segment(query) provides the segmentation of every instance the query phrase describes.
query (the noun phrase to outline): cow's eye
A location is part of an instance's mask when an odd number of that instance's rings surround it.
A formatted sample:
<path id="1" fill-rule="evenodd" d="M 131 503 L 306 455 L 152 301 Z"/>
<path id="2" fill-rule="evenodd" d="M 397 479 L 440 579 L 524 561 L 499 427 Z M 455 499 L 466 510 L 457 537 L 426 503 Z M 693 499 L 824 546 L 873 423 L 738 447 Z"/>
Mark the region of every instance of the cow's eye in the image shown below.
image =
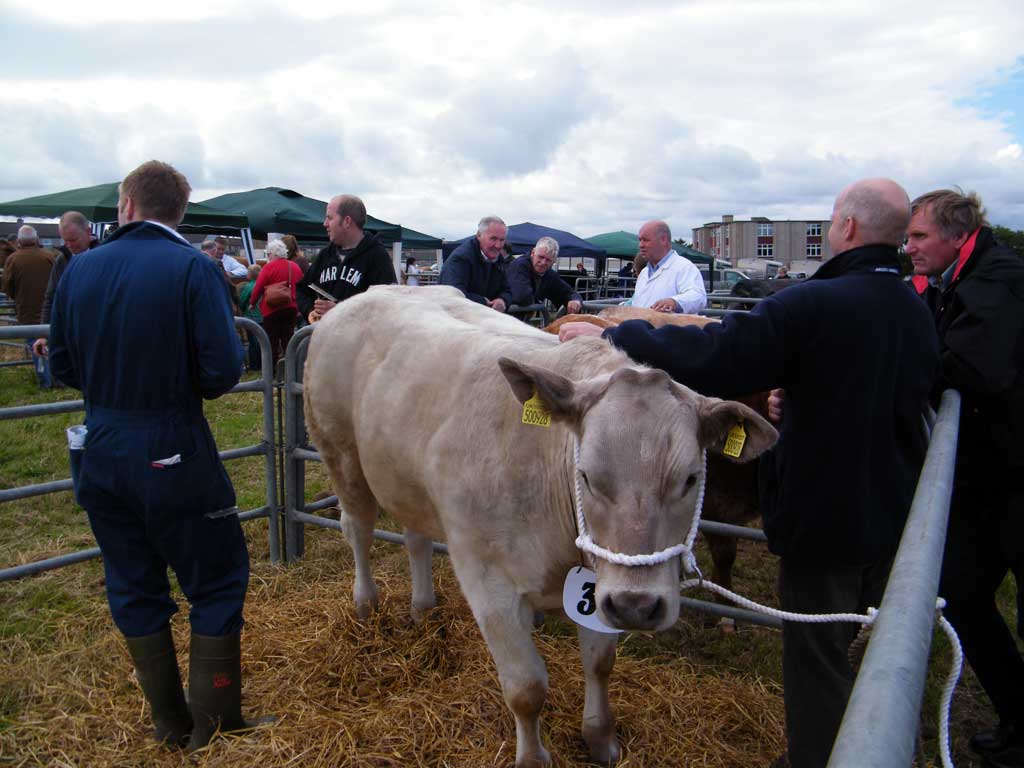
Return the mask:
<path id="1" fill-rule="evenodd" d="M 693 488 L 696 483 L 697 479 L 697 474 L 691 474 L 686 478 L 684 493 L 689 492 Z"/>

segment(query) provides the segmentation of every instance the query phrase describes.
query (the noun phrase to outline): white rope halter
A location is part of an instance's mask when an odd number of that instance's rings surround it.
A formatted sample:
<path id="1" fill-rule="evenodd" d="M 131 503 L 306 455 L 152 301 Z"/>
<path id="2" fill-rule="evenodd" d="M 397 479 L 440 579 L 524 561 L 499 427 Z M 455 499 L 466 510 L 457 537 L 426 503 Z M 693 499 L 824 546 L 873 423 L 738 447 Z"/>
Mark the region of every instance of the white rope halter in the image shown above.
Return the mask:
<path id="1" fill-rule="evenodd" d="M 576 516 L 579 533 L 575 543 L 580 550 L 617 565 L 632 566 L 649 566 L 663 563 L 678 555 L 682 556 L 683 565 L 687 573 L 695 572 L 700 575 L 693 548 L 704 501 L 706 474 L 706 448 L 702 453 L 702 463 L 698 494 L 691 526 L 684 542 L 654 553 L 629 555 L 608 550 L 596 544 L 588 533 L 582 505 L 581 473 L 579 467 L 579 458 L 580 452 L 578 439 L 574 437 L 575 484 L 574 482 Z"/>

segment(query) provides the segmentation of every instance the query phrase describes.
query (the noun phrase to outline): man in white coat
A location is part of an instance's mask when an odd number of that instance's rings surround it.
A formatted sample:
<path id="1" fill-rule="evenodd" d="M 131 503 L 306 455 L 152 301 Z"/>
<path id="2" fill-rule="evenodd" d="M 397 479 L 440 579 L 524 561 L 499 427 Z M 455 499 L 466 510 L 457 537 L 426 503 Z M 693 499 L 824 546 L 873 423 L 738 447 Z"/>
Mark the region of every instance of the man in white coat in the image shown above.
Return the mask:
<path id="1" fill-rule="evenodd" d="M 706 307 L 707 299 L 702 276 L 695 265 L 672 250 L 670 229 L 664 221 L 655 220 L 645 223 L 639 230 L 639 255 L 646 263 L 638 275 L 632 305 L 639 307 L 648 307 L 657 311 L 695 313 Z"/>

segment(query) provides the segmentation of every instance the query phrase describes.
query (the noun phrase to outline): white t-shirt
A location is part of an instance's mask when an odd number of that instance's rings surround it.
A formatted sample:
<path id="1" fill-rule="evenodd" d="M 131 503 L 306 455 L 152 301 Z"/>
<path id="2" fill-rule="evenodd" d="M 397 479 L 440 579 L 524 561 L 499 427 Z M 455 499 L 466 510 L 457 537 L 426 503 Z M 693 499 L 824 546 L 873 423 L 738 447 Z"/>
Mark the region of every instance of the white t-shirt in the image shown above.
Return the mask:
<path id="1" fill-rule="evenodd" d="M 419 286 L 419 277 L 420 271 L 417 266 L 413 265 L 405 268 L 406 280 L 406 285 L 411 286 Z"/>

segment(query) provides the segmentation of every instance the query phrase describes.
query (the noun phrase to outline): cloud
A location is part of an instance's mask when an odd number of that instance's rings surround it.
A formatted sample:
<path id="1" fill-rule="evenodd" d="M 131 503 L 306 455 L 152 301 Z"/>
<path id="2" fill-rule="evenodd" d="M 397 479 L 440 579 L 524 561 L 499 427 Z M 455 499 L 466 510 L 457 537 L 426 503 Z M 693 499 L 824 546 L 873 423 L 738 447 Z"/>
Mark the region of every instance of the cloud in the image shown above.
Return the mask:
<path id="1" fill-rule="evenodd" d="M 325 0 L 250 5 L 234 0 L 181 0 L 176 4 L 114 1 L 88 13 L 72 1 L 9 0 L 4 6 L 5 64 L 2 200 L 113 180 L 151 156 L 181 166 L 196 187 L 196 198 L 274 184 L 323 198 L 345 191 L 363 195 L 376 216 L 440 235 L 467 235 L 480 216 L 495 211 L 510 221 L 530 220 L 583 233 L 635 228 L 649 217 L 666 218 L 677 235 L 726 214 L 825 218 L 839 189 L 860 176 L 892 175 L 913 194 L 953 184 L 979 190 L 994 221 L 1024 229 L 1024 139 L 1008 105 L 1024 103 L 1020 78 L 1009 77 L 1024 59 L 1024 8 L 988 0 L 967 7 L 957 2 L 816 4 L 804 0 L 569 2 L 558 6 L 527 0 L 511 4 L 446 0 L 425 4 L 390 0 L 353 10 Z"/>
<path id="2" fill-rule="evenodd" d="M 525 174 L 545 167 L 556 149 L 565 141 L 574 127 L 600 111 L 599 97 L 575 54 L 566 48 L 549 57 L 528 62 L 532 71 L 526 76 L 518 78 L 493 72 L 487 73 L 454 96 L 449 107 L 438 118 L 432 132 L 442 149 L 485 175 L 502 177 Z"/>

